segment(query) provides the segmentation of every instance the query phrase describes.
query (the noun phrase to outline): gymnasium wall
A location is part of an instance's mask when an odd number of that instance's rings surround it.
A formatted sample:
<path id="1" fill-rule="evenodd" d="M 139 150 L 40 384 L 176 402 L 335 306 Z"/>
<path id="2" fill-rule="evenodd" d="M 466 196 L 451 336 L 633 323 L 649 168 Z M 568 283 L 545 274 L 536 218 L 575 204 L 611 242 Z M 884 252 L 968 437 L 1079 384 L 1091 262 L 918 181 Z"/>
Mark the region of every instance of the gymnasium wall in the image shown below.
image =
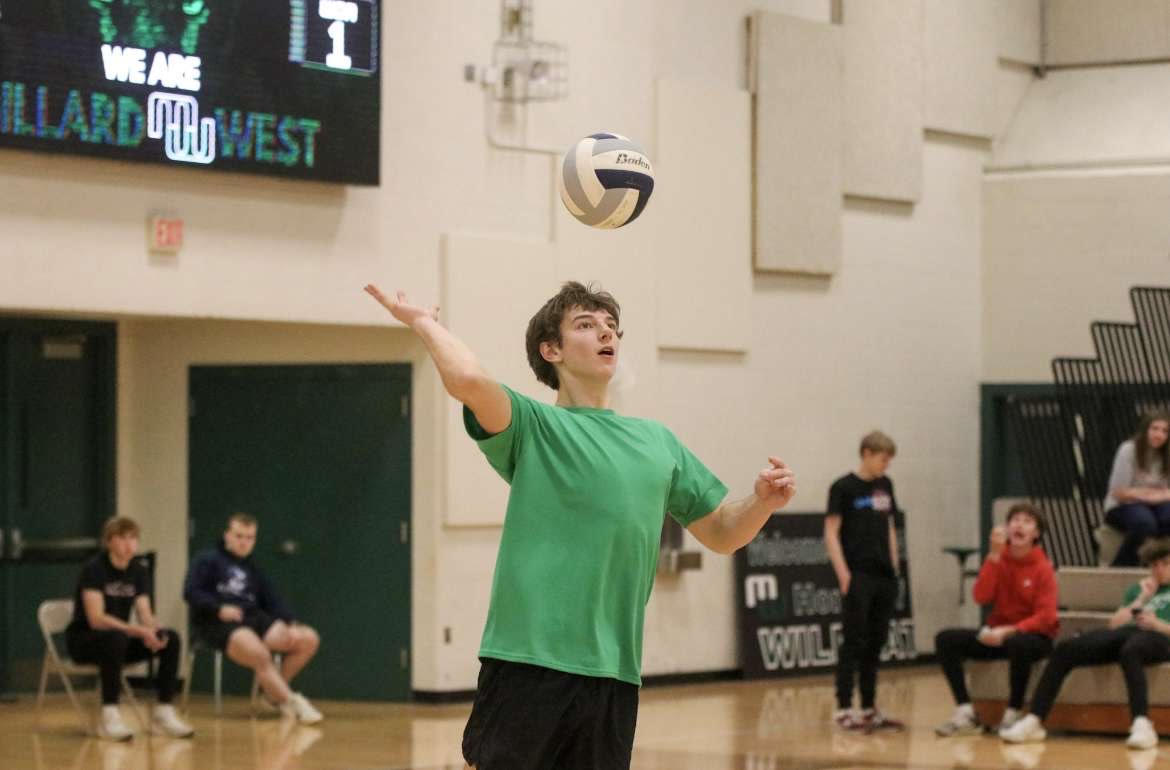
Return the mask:
<path id="1" fill-rule="evenodd" d="M 1164 96 L 1170 83 L 1170 3 L 1160 0 L 1102 4 L 1077 0 L 1050 0 L 1046 31 L 1049 63 L 1064 66 L 1031 83 L 1005 131 L 997 138 L 984 185 L 983 380 L 995 382 L 1051 381 L 1050 360 L 1055 356 L 1094 355 L 1088 327 L 1093 320 L 1133 321 L 1127 290 L 1134 285 L 1170 286 L 1170 113 Z"/>
<path id="2" fill-rule="evenodd" d="M 535 36 L 568 46 L 571 78 L 567 102 L 502 113 L 495 127 L 502 141 L 559 147 L 594 129 L 617 130 L 643 142 L 655 163 L 659 189 L 641 220 L 620 232 L 594 232 L 571 221 L 554 197 L 547 157 L 490 149 L 484 137 L 484 94 L 460 78 L 465 63 L 486 64 L 498 27 L 498 4 L 442 0 L 386 3 L 382 188 L 338 188 L 12 153 L 0 157 L 0 309 L 121 318 L 119 509 L 146 524 L 145 546 L 163 550 L 159 609 L 171 623 L 184 617 L 177 590 L 185 567 L 186 367 L 194 363 L 373 360 L 422 362 L 420 346 L 358 291 L 369 279 L 441 302 L 451 327 L 471 340 L 492 373 L 539 394 L 522 361 L 522 324 L 561 279 L 599 280 L 624 303 L 627 334 L 615 401 L 621 411 L 663 420 L 742 497 L 768 453 L 783 456 L 799 473 L 793 511 L 821 511 L 831 480 L 855 467 L 859 436 L 880 426 L 900 444 L 891 473 L 910 519 L 909 544 L 919 648 L 929 651 L 936 629 L 957 622 L 955 567 L 941 546 L 977 542 L 978 385 L 984 374 L 984 165 L 1031 79 L 1039 48 L 1038 1 L 906 0 L 898 5 L 905 23 L 883 32 L 867 25 L 861 2 L 841 2 L 842 92 L 876 97 L 838 100 L 842 132 L 838 270 L 831 276 L 752 270 L 751 123 L 745 18 L 756 9 L 828 25 L 835 13 L 831 0 L 604 0 L 586 5 L 536 0 Z M 431 370 L 420 364 L 415 373 L 413 684 L 419 691 L 473 688 L 505 491 L 465 437 Z M 737 665 L 731 559 L 706 552 L 701 570 L 660 578 L 646 617 L 645 674 L 731 669 Z M 187 244 L 176 259 L 144 254 L 144 216 L 153 209 L 172 209 L 187 222 Z M 865 162 L 892 146 L 910 160 L 889 180 L 889 165 Z M 895 63 L 881 57 L 885 33 L 918 52 Z"/>
<path id="3" fill-rule="evenodd" d="M 124 319 L 119 325 L 119 361 L 117 487 L 119 511 L 144 523 L 141 548 L 159 552 L 156 581 L 158 614 L 162 622 L 183 629 L 188 615 L 181 590 L 187 566 L 188 470 L 188 368 L 197 365 L 404 362 L 412 364 L 412 431 L 415 436 L 429 436 L 440 405 L 433 366 L 423 366 L 423 346 L 404 330 L 372 327 L 181 319 Z M 412 601 L 414 649 L 429 649 L 433 644 L 433 580 L 415 579 Z M 412 459 L 412 486 L 416 491 L 436 488 L 439 464 L 429 440 L 421 439 Z M 415 526 L 412 542 L 412 561 L 426 576 L 425 566 L 435 548 L 434 529 Z M 433 521 L 438 515 L 436 496 L 423 494 L 414 501 L 413 515 L 415 522 Z M 415 662 L 415 676 L 425 669 L 429 658 L 420 655 Z"/>

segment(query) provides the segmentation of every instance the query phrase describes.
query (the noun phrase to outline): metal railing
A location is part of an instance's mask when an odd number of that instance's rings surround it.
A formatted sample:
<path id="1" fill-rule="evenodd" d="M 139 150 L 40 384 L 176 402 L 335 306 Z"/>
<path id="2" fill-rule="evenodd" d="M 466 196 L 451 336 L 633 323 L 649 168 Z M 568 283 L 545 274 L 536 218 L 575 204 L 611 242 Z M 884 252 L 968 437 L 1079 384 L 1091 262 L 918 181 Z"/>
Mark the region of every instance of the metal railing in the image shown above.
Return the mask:
<path id="1" fill-rule="evenodd" d="M 1136 323 L 1094 322 L 1090 328 L 1096 354 L 1093 358 L 1058 357 L 1052 360 L 1053 377 L 1059 389 L 1056 396 L 1010 398 L 1008 419 L 1019 445 L 1027 494 L 1044 509 L 1051 521 L 1046 541 L 1049 554 L 1058 565 L 1095 566 L 1096 544 L 1092 532 L 1103 522 L 1103 501 L 1116 447 L 1132 435 L 1143 413 L 1170 406 L 1170 288 L 1134 287 L 1130 292 Z"/>

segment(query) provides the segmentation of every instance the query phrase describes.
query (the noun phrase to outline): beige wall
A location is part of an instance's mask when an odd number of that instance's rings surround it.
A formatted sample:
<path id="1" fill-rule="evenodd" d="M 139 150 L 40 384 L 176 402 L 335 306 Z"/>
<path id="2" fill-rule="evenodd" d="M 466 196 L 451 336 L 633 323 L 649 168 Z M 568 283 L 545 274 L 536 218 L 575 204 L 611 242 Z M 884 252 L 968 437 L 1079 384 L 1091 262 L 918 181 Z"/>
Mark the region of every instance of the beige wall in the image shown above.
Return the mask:
<path id="1" fill-rule="evenodd" d="M 929 649 L 935 629 L 956 622 L 954 564 L 938 550 L 947 543 L 976 543 L 978 387 L 983 365 L 982 171 L 991 143 L 932 132 L 923 135 L 922 198 L 914 205 L 848 197 L 841 202 L 842 266 L 832 279 L 760 274 L 740 283 L 739 309 L 750 312 L 744 351 L 680 351 L 677 333 L 661 333 L 659 318 L 699 323 L 721 309 L 695 304 L 692 313 L 662 312 L 657 272 L 671 269 L 671 255 L 655 248 L 673 218 L 701 216 L 713 229 L 733 227 L 716 183 L 700 213 L 651 203 L 642 221 L 618 233 L 591 232 L 570 220 L 551 196 L 548 159 L 488 149 L 483 134 L 483 93 L 458 77 L 465 62 L 486 63 L 497 28 L 498 4 L 440 0 L 385 3 L 382 188 L 338 188 L 6 152 L 0 157 L 1 309 L 120 317 L 119 510 L 144 520 L 147 546 L 161 550 L 160 610 L 169 623 L 183 620 L 178 591 L 185 566 L 187 366 L 205 363 L 264 362 L 411 361 L 414 367 L 414 688 L 453 691 L 472 687 L 499 531 L 496 526 L 452 526 L 466 511 L 450 509 L 449 486 L 469 463 L 482 463 L 450 423 L 455 417 L 417 343 L 404 330 L 379 328 L 389 320 L 358 291 L 371 278 L 428 299 L 440 296 L 443 236 L 545 243 L 553 270 L 483 276 L 528 295 L 570 277 L 600 280 L 625 303 L 629 361 L 636 376 L 618 396 L 621 410 L 664 420 L 742 496 L 768 453 L 779 453 L 797 469 L 800 488 L 791 510 L 821 510 L 831 480 L 855 467 L 857 439 L 874 426 L 889 431 L 900 445 L 891 473 L 911 522 L 909 540 L 920 648 Z M 656 150 L 655 83 L 664 78 L 701 81 L 724 92 L 744 88 L 744 17 L 757 8 L 828 23 L 830 1 L 603 0 L 586 6 L 537 0 L 536 36 L 568 45 L 572 78 L 567 103 L 541 106 L 503 132 L 510 140 L 560 146 L 596 129 L 620 130 Z M 702 570 L 660 580 L 646 618 L 645 674 L 722 669 L 737 666 L 731 559 L 706 553 Z M 973 118 L 983 131 L 1006 124 L 1032 76 L 1019 66 L 1001 65 L 995 78 L 978 80 L 996 93 Z M 188 243 L 177 259 L 149 258 L 144 251 L 144 217 L 158 207 L 186 218 Z M 499 342 L 480 351 L 495 371 L 516 371 L 521 322 L 534 308 L 507 308 Z M 745 233 L 736 229 L 711 242 L 736 245 L 718 259 L 738 259 Z M 718 159 L 718 147 L 695 146 L 694 163 Z M 926 68 L 966 65 L 925 60 Z"/>
<path id="2" fill-rule="evenodd" d="M 1057 356 L 1094 356 L 1089 327 L 1091 321 L 1134 321 L 1127 290 L 1134 285 L 1170 286 L 1170 217 L 1170 172 L 1163 168 L 1135 169 L 1119 168 L 1042 174 L 1005 174 L 989 177 L 985 186 L 984 272 L 983 379 L 990 382 L 1052 382 L 1051 359 Z"/>
<path id="3" fill-rule="evenodd" d="M 119 323 L 117 500 L 119 513 L 137 518 L 144 526 L 142 547 L 159 551 L 157 582 L 158 614 L 163 621 L 182 629 L 188 613 L 180 595 L 187 564 L 188 471 L 188 373 L 192 365 L 247 363 L 286 364 L 312 363 L 411 362 L 413 399 L 412 432 L 418 438 L 412 460 L 412 519 L 414 576 L 412 610 L 413 648 L 426 650 L 434 647 L 434 575 L 425 568 L 436 545 L 437 500 L 433 494 L 439 471 L 436 453 L 426 451 L 434 434 L 432 424 L 439 407 L 433 367 L 422 365 L 423 348 L 404 330 L 352 327 L 228 321 L 133 319 Z M 426 677 L 433 662 L 428 656 L 415 656 L 414 677 Z"/>

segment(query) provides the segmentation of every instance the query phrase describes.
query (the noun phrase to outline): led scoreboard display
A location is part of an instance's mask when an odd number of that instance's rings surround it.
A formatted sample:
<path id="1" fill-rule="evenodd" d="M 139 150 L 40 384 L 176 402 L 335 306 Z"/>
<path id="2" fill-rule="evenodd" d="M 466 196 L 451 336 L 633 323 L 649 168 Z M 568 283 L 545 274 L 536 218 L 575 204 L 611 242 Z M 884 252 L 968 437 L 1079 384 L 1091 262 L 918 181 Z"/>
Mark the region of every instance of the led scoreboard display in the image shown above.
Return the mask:
<path id="1" fill-rule="evenodd" d="M 372 185 L 379 183 L 380 87 L 379 0 L 0 0 L 0 146 L 303 179 Z"/>

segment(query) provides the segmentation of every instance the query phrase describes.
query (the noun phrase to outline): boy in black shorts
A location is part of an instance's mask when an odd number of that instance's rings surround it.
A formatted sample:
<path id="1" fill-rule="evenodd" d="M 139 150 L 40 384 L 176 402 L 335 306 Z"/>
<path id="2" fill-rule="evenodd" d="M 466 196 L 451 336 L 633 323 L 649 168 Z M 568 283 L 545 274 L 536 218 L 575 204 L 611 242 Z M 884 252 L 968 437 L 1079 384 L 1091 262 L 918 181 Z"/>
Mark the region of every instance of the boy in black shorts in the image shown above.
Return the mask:
<path id="1" fill-rule="evenodd" d="M 192 562 L 185 582 L 184 597 L 193 611 L 193 633 L 213 647 L 225 651 L 230 659 L 253 670 L 266 697 L 285 714 L 304 724 L 318 723 L 323 717 L 301 693 L 291 691 L 288 683 L 308 664 L 319 648 L 319 636 L 312 627 L 295 621 L 292 613 L 250 557 L 256 541 L 257 520 L 249 514 L 237 513 L 229 517 L 222 542 L 218 548 L 200 553 Z M 273 651 L 283 654 L 281 669 L 277 670 L 272 657 Z"/>
<path id="2" fill-rule="evenodd" d="M 837 479 L 830 488 L 824 531 L 826 549 L 837 576 L 842 597 L 842 642 L 838 652 L 836 687 L 838 706 L 832 717 L 837 726 L 850 730 L 900 729 L 902 724 L 881 714 L 875 707 L 876 680 L 881 651 L 886 641 L 898 594 L 899 560 L 894 517 L 897 507 L 892 481 L 884 474 L 896 451 L 895 442 L 879 430 L 863 437 L 860 447 L 861 460 L 858 471 Z M 852 710 L 855 676 L 861 699 L 861 713 Z"/>
<path id="3" fill-rule="evenodd" d="M 709 548 L 726 555 L 749 542 L 772 513 L 787 504 L 795 491 L 793 473 L 775 456 L 755 478 L 753 495 L 737 502 L 724 501 L 727 489 L 674 435 L 658 422 L 619 415 L 609 408 L 609 389 L 620 350 L 619 306 L 611 295 L 570 281 L 531 318 L 526 337 L 527 358 L 538 380 L 556 391 L 556 405 L 530 398 L 500 384 L 484 371 L 471 351 L 438 322 L 437 309 L 411 305 L 401 291 L 392 299 L 370 285 L 365 290 L 423 340 L 449 394 L 464 405 L 464 427 L 511 489 L 493 582 L 490 608 L 479 653 L 482 663 L 474 707 L 464 732 L 463 753 L 469 767 L 486 770 L 625 770 L 630 765 L 637 710 L 645 606 L 654 580 L 663 518 L 668 512 Z"/>

